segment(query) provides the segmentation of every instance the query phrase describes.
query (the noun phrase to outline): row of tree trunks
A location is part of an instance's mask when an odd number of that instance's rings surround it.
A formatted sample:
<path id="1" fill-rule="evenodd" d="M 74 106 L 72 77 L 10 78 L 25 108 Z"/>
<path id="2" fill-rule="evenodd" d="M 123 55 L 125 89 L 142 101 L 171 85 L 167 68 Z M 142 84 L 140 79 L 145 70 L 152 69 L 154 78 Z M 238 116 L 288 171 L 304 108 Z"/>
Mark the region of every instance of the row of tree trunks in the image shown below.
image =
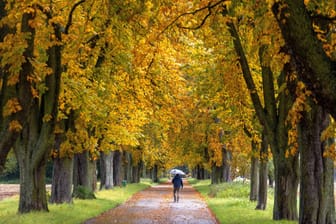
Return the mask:
<path id="1" fill-rule="evenodd" d="M 126 151 L 125 153 L 124 151 L 124 161 L 125 173 L 124 180 L 128 181 L 126 182 L 129 183 L 139 183 L 140 181 L 140 175 L 142 167 L 142 164 L 139 162 L 134 161 L 132 154 Z"/>
<path id="2" fill-rule="evenodd" d="M 55 158 L 54 160 L 52 189 L 51 196 L 51 203 L 68 203 L 72 201 L 72 188 L 75 193 L 78 187 L 84 187 L 93 193 L 96 189 L 97 177 L 96 173 L 97 169 L 96 165 L 96 161 L 91 160 L 88 150 L 78 154 L 75 154 L 73 158 Z M 122 181 L 125 180 L 130 183 L 140 183 L 141 170 L 142 168 L 141 164 L 133 164 L 132 158 L 131 154 L 117 150 L 118 151 L 101 152 L 100 157 L 100 162 L 99 171 L 101 184 L 100 186 L 100 190 L 105 189 L 110 189 L 116 186 L 122 186 Z"/>

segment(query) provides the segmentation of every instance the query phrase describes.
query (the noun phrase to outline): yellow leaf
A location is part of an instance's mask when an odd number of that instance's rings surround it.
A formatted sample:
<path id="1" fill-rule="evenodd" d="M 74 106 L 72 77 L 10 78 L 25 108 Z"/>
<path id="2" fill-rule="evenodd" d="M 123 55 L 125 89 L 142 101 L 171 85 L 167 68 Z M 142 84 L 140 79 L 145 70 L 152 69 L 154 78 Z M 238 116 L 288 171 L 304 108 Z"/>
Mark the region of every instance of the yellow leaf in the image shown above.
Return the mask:
<path id="1" fill-rule="evenodd" d="M 20 121 L 14 120 L 10 122 L 9 126 L 9 130 L 12 131 L 18 132 L 22 130 L 22 125 L 18 122 Z"/>
<path id="2" fill-rule="evenodd" d="M 8 116 L 22 110 L 22 108 L 20 104 L 18 99 L 16 98 L 11 98 L 13 99 L 9 99 L 4 107 L 3 114 L 4 117 Z"/>
<path id="3" fill-rule="evenodd" d="M 48 122 L 52 119 L 52 115 L 48 114 L 46 114 L 45 116 L 44 114 L 43 121 L 44 122 Z"/>

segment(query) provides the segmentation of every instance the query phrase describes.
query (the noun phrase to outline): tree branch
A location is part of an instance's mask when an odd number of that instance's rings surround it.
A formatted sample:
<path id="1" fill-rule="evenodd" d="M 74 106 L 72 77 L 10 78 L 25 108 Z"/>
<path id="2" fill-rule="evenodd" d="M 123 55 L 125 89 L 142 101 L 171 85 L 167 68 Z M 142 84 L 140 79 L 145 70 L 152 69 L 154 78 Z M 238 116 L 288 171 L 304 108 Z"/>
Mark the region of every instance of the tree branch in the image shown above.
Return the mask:
<path id="1" fill-rule="evenodd" d="M 233 39 L 234 47 L 236 52 L 239 57 L 239 63 L 242 70 L 243 76 L 246 84 L 249 91 L 250 95 L 252 101 L 258 118 L 261 124 L 265 126 L 267 130 L 271 130 L 269 120 L 264 110 L 257 92 L 257 88 L 256 87 L 250 71 L 249 65 L 242 46 L 240 40 L 239 35 L 235 27 L 235 26 L 231 20 L 225 22 L 229 29 L 230 34 Z"/>
<path id="2" fill-rule="evenodd" d="M 186 12 L 181 14 L 175 18 L 172 22 L 165 27 L 165 29 L 163 29 L 159 35 L 159 36 L 163 33 L 173 25 L 181 18 L 188 15 L 194 15 L 204 10 L 208 9 L 209 11 L 209 12 L 202 21 L 201 24 L 196 27 L 192 28 L 185 27 L 181 27 L 179 28 L 190 29 L 197 29 L 201 27 L 205 23 L 206 19 L 210 16 L 211 12 L 211 8 L 212 9 L 222 3 L 228 1 L 226 0 L 221 0 L 211 5 L 211 3 L 208 4 L 208 5 L 195 10 L 195 11 L 190 12 Z"/>
<path id="3" fill-rule="evenodd" d="M 78 6 L 86 1 L 87 0 L 82 0 L 80 1 L 75 4 L 74 5 L 71 10 L 69 15 L 67 25 L 66 25 L 64 33 L 67 34 L 68 34 L 69 29 L 72 23 L 72 17 L 75 10 Z"/>

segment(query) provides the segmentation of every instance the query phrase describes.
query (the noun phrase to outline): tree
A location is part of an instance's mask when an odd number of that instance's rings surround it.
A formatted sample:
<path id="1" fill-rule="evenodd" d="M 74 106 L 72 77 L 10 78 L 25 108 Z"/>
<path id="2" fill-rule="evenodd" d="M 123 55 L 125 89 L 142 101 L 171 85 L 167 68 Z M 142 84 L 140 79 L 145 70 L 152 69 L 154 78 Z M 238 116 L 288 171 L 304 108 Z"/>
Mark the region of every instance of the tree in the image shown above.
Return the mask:
<path id="1" fill-rule="evenodd" d="M 265 46 L 262 46 L 259 55 L 261 62 L 263 81 L 264 103 L 266 108 L 263 108 L 256 90 L 256 88 L 250 72 L 249 65 L 242 46 L 239 35 L 232 20 L 228 20 L 227 23 L 229 31 L 234 39 L 234 46 L 239 57 L 239 61 L 241 66 L 243 75 L 250 93 L 258 118 L 263 125 L 267 134 L 267 139 L 269 140 L 272 150 L 275 168 L 275 177 L 276 183 L 273 216 L 274 220 L 283 219 L 297 219 L 296 199 L 296 195 L 298 184 L 298 154 L 287 157 L 286 152 L 288 148 L 287 136 L 289 128 L 286 123 L 286 118 L 292 103 L 293 102 L 288 95 L 282 92 L 279 93 L 279 108 L 278 108 L 275 100 L 275 96 L 273 79 L 273 75 L 269 66 L 265 60 L 264 50 Z M 278 82 L 278 86 L 282 86 L 285 82 L 285 78 L 280 76 Z M 290 185 L 285 185 L 281 184 L 281 180 L 290 183 Z M 291 194 L 284 194 L 287 192 L 289 187 Z M 287 86 L 290 86 L 288 82 Z"/>
<path id="2" fill-rule="evenodd" d="M 334 50 L 334 44 L 329 44 L 327 40 L 334 40 L 335 37 L 333 25 L 335 21 L 335 14 L 333 10 L 328 10 L 333 8 L 335 3 L 331 2 L 323 5 L 309 0 L 306 5 L 303 1 L 282 0 L 274 3 L 272 7 L 273 13 L 278 22 L 280 28 L 286 43 L 292 52 L 291 54 L 299 64 L 303 66 L 305 72 L 299 74 L 299 78 L 304 81 L 308 88 L 312 90 L 319 103 L 335 118 L 336 116 L 336 108 L 334 107 L 336 100 L 335 90 L 336 86 L 335 69 L 336 68 Z M 315 27 L 321 29 L 316 31 Z"/>
<path id="3" fill-rule="evenodd" d="M 14 113 L 22 118 L 16 120 L 12 120 L 12 126 L 20 135 L 16 141 L 14 148 L 15 152 L 20 168 L 20 182 L 21 180 L 19 211 L 21 213 L 28 212 L 32 210 L 48 210 L 46 201 L 45 180 L 45 164 L 51 149 L 54 143 L 54 128 L 56 124 L 58 112 L 58 99 L 60 87 L 60 81 L 62 69 L 61 60 L 61 27 L 56 20 L 52 20 L 53 10 L 46 10 L 47 5 L 42 5 L 29 3 L 15 4 L 7 4 L 7 17 L 2 20 L 10 27 L 19 22 L 8 18 L 22 18 L 20 31 L 18 30 L 12 35 L 12 39 L 7 38 L 12 34 L 8 34 L 1 45 L 4 52 L 11 52 L 14 50 L 5 47 L 11 46 L 11 41 L 16 40 L 14 47 L 22 52 L 15 55 L 22 58 L 15 62 L 11 61 L 13 57 L 8 56 L 2 64 L 7 66 L 13 74 L 9 74 L 12 80 L 12 84 L 7 82 L 5 86 L 17 85 L 19 91 L 8 101 L 4 108 L 6 116 L 10 115 Z M 8 102 L 16 102 L 14 111 Z M 71 13 L 68 22 L 70 27 L 71 21 Z M 36 42 L 42 43 L 36 47 Z M 37 29 L 37 25 L 44 24 Z M 79 2 L 76 6 L 82 3 Z"/>

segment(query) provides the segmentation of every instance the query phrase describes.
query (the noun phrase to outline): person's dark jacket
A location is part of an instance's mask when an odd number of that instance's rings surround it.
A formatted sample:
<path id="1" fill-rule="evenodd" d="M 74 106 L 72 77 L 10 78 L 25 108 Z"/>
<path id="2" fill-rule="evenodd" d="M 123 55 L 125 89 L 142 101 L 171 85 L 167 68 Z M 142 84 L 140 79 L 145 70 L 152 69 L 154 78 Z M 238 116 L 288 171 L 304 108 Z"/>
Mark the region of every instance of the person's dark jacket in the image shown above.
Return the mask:
<path id="1" fill-rule="evenodd" d="M 176 174 L 172 180 L 172 182 L 174 186 L 174 188 L 180 188 L 182 187 L 183 189 L 183 182 L 181 176 L 178 174 Z"/>

